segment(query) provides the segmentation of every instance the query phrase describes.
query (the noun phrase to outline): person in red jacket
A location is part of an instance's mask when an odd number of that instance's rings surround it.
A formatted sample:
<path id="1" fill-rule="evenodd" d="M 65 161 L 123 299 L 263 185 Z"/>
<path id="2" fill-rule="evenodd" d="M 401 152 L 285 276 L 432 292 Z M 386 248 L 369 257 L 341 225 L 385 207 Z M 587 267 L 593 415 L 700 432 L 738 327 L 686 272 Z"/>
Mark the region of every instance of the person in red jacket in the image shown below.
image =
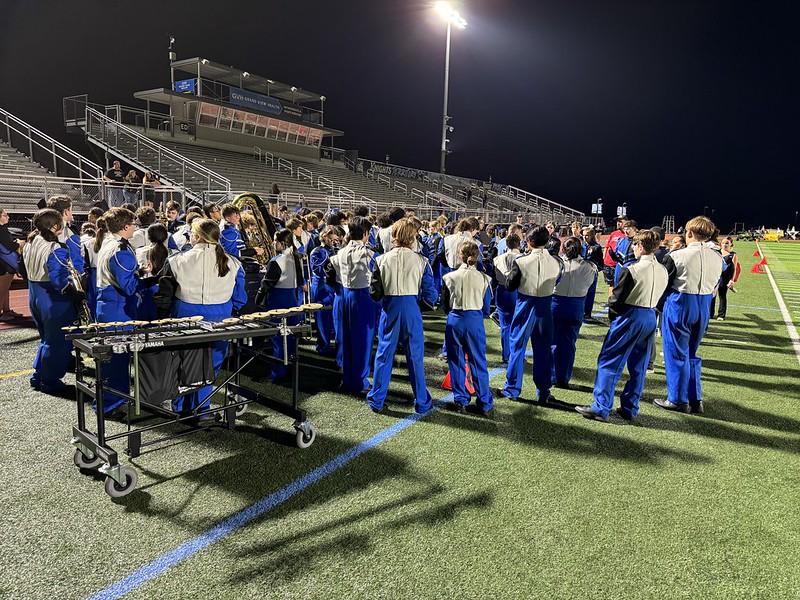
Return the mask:
<path id="1" fill-rule="evenodd" d="M 614 218 L 616 228 L 610 235 L 604 248 L 603 259 L 603 274 L 606 284 L 609 286 L 608 295 L 610 299 L 615 285 L 615 270 L 618 262 L 614 259 L 614 253 L 616 250 L 617 241 L 626 236 L 624 229 L 627 221 L 624 217 L 618 216 Z"/>

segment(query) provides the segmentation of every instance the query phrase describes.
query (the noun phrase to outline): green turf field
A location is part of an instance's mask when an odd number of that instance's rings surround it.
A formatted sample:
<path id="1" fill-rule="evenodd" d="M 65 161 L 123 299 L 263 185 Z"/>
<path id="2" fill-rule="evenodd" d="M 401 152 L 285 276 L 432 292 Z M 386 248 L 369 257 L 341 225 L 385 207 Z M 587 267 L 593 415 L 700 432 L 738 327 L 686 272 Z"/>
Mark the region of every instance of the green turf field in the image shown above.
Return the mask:
<path id="1" fill-rule="evenodd" d="M 244 525 L 140 585 L 126 583 L 130 598 L 625 598 L 800 598 L 800 415 L 800 367 L 767 274 L 750 274 L 755 244 L 736 243 L 743 270 L 725 322 L 712 321 L 703 346 L 705 416 L 668 413 L 645 402 L 636 425 L 589 422 L 573 411 L 539 407 L 527 401 L 499 401 L 495 421 L 442 409 L 414 423 Z M 316 442 L 306 451 L 294 447 L 290 420 L 253 407 L 244 416 L 237 434 L 214 429 L 123 461 L 139 470 L 139 484 L 132 494 L 113 503 L 103 491 L 102 480 L 75 469 L 69 439 L 76 405 L 29 391 L 25 375 L 0 379 L 0 459 L 1 598 L 86 598 L 111 586 L 168 553 L 404 419 L 413 409 L 402 366 L 391 389 L 397 394 L 386 415 L 371 414 L 363 401 L 333 393 L 337 376 L 329 361 L 312 356 L 302 378 L 303 402 L 319 432 Z M 800 244 L 775 243 L 762 246 L 794 320 L 800 321 Z M 591 324 L 582 329 L 574 382 L 580 389 L 555 392 L 567 404 L 589 403 L 596 359 L 606 328 Z M 37 341 L 29 330 L 0 333 L 4 374 L 29 368 Z M 437 315 L 428 325 L 426 372 L 435 399 L 448 393 L 437 388 L 447 367 L 435 358 L 443 338 L 443 319 Z M 663 368 L 660 364 L 646 385 L 645 399 L 664 395 Z M 488 320 L 490 367 L 499 364 L 498 329 Z M 528 368 L 523 399 L 535 397 Z"/>

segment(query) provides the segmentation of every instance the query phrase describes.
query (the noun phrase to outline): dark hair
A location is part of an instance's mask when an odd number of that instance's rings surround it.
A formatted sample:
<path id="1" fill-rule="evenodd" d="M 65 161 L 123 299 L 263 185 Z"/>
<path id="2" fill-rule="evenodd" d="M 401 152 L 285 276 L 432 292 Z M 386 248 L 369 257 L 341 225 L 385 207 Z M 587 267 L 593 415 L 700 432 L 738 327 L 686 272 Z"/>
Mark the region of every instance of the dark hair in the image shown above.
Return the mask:
<path id="1" fill-rule="evenodd" d="M 467 222 L 470 231 L 475 231 L 480 230 L 480 223 L 476 217 L 468 217 L 464 220 Z"/>
<path id="2" fill-rule="evenodd" d="M 155 222 L 156 218 L 155 210 L 151 207 L 142 207 L 137 209 L 135 213 L 138 221 L 139 226 L 143 228 L 147 227 L 151 225 Z"/>
<path id="3" fill-rule="evenodd" d="M 405 217 L 405 212 L 406 214 L 406 210 L 398 207 L 392 209 L 388 214 L 392 224 L 401 219 Z"/>
<path id="4" fill-rule="evenodd" d="M 292 231 L 299 227 L 303 227 L 303 222 L 298 218 L 292 217 L 294 218 L 288 219 L 285 223 L 285 229 Z M 329 225 L 332 223 L 328 223 Z"/>
<path id="5" fill-rule="evenodd" d="M 134 223 L 135 219 L 134 213 L 122 207 L 116 207 L 110 209 L 100 218 L 96 221 L 97 233 L 95 239 L 94 251 L 98 253 L 102 245 L 106 233 L 116 233 L 121 230 L 126 226 Z"/>
<path id="6" fill-rule="evenodd" d="M 196 214 L 200 216 L 204 216 L 203 209 L 200 207 L 195 205 L 187 209 L 186 213 L 187 215 L 192 214 Z"/>
<path id="7" fill-rule="evenodd" d="M 371 225 L 367 219 L 361 216 L 356 216 L 350 221 L 349 225 L 348 240 L 352 240 L 361 241 L 366 233 L 371 229 Z"/>
<path id="8" fill-rule="evenodd" d="M 506 245 L 509 250 L 516 249 L 520 248 L 521 242 L 521 238 L 515 234 L 512 234 L 506 237 Z"/>
<path id="9" fill-rule="evenodd" d="M 208 218 L 211 218 L 211 214 L 220 208 L 215 204 L 213 203 L 207 203 L 203 205 L 203 211 L 204 215 Z"/>
<path id="10" fill-rule="evenodd" d="M 471 223 L 465 218 L 458 222 L 455 228 L 455 232 L 468 232 L 472 230 Z"/>
<path id="11" fill-rule="evenodd" d="M 222 209 L 222 217 L 227 219 L 229 217 L 233 215 L 240 215 L 240 209 L 232 204 L 225 204 Z"/>
<path id="12" fill-rule="evenodd" d="M 220 229 L 216 222 L 210 219 L 195 219 L 192 225 L 192 232 L 199 238 L 200 242 L 210 244 L 215 246 L 215 251 L 217 271 L 219 277 L 223 277 L 227 275 L 230 270 L 228 256 L 220 244 Z"/>
<path id="13" fill-rule="evenodd" d="M 168 257 L 168 251 L 164 244 L 168 237 L 168 230 L 162 223 L 157 223 L 149 226 L 147 230 L 147 235 L 150 245 L 147 254 L 149 260 L 152 265 L 152 273 L 156 274 L 161 271 Z"/>
<path id="14" fill-rule="evenodd" d="M 271 193 L 275 195 L 277 195 L 281 193 L 277 183 L 273 183 Z"/>
<path id="15" fill-rule="evenodd" d="M 390 216 L 388 212 L 384 212 L 377 216 L 376 225 L 381 229 L 389 227 L 393 224 Z"/>
<path id="16" fill-rule="evenodd" d="M 355 209 L 354 214 L 354 216 L 361 217 L 367 217 L 369 214 L 369 208 L 365 205 L 360 205 Z"/>
<path id="17" fill-rule="evenodd" d="M 58 212 L 63 216 L 65 211 L 71 209 L 72 205 L 72 200 L 68 196 L 64 195 L 54 195 L 48 199 L 47 204 L 47 208 L 56 210 Z"/>
<path id="18" fill-rule="evenodd" d="M 94 236 L 96 233 L 96 226 L 93 224 L 88 222 L 84 222 L 81 227 L 81 234 Z"/>
<path id="19" fill-rule="evenodd" d="M 166 205 L 165 209 L 167 212 L 173 210 L 175 210 L 179 212 L 181 211 L 181 206 L 178 202 L 174 201 L 169 201 Z"/>
<path id="20" fill-rule="evenodd" d="M 478 263 L 479 251 L 478 245 L 471 241 L 466 241 L 459 246 L 458 251 L 459 257 L 461 261 L 469 266 L 474 266 Z"/>
<path id="21" fill-rule="evenodd" d="M 345 217 L 344 213 L 337 211 L 329 213 L 326 219 L 326 225 L 332 225 L 339 226 Z"/>
<path id="22" fill-rule="evenodd" d="M 58 242 L 58 236 L 51 230 L 54 226 L 63 224 L 63 216 L 57 209 L 48 208 L 37 211 L 32 219 L 32 223 L 36 231 L 28 239 L 32 240 L 37 234 L 45 240 L 49 242 Z"/>
<path id="23" fill-rule="evenodd" d="M 630 219 L 632 220 L 627 220 L 625 224 L 626 227 L 632 227 L 637 229 L 638 231 L 638 225 L 637 221 Z"/>
<path id="24" fill-rule="evenodd" d="M 89 215 L 93 215 L 97 218 L 101 217 L 103 214 L 103 210 L 98 207 L 94 207 L 89 210 Z"/>
<path id="25" fill-rule="evenodd" d="M 294 260 L 296 277 L 296 287 L 299 288 L 303 286 L 303 273 L 299 255 L 294 246 L 294 237 L 291 231 L 287 228 L 278 231 L 275 235 L 275 242 L 280 242 L 286 249 L 290 249 Z"/>
<path id="26" fill-rule="evenodd" d="M 563 250 L 565 257 L 569 260 L 577 258 L 580 254 L 582 248 L 582 244 L 578 237 L 568 237 L 564 242 L 563 246 Z"/>
<path id="27" fill-rule="evenodd" d="M 538 225 L 531 228 L 528 232 L 526 238 L 527 242 L 534 246 L 536 248 L 540 248 L 545 246 L 550 238 L 550 234 L 546 227 Z"/>
<path id="28" fill-rule="evenodd" d="M 123 208 L 135 214 L 137 208 L 134 204 L 130 203 L 126 203 L 120 206 Z"/>

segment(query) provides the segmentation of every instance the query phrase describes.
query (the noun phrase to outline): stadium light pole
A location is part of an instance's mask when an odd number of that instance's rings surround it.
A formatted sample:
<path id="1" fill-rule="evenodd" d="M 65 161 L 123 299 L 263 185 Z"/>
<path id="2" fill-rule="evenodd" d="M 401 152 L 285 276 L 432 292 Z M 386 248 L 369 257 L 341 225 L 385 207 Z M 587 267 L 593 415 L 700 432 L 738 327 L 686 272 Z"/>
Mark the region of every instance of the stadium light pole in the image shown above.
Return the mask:
<path id="1" fill-rule="evenodd" d="M 448 114 L 449 71 L 451 30 L 453 25 L 461 29 L 465 28 L 467 24 L 466 20 L 455 11 L 448 1 L 439 1 L 435 6 L 440 15 L 444 18 L 447 23 L 446 44 L 444 82 L 444 98 L 442 128 L 440 173 L 445 174 L 445 167 L 447 151 L 447 136 L 448 130 L 452 131 L 452 127 L 447 126 L 450 118 Z"/>

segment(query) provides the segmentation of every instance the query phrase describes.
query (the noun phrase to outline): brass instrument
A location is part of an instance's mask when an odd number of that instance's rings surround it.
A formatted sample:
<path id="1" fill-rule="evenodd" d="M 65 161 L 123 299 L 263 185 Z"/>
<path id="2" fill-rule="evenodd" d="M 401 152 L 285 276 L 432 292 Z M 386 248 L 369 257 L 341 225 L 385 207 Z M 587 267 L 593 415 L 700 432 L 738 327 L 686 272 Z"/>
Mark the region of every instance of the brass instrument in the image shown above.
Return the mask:
<path id="1" fill-rule="evenodd" d="M 83 328 L 92 323 L 93 321 L 88 303 L 86 299 L 86 293 L 82 283 L 81 275 L 75 267 L 71 258 L 68 258 L 67 263 L 67 269 L 69 270 L 71 282 L 77 292 L 83 293 L 84 297 L 77 309 L 78 317 L 76 324 L 82 328 Z"/>
<path id="2" fill-rule="evenodd" d="M 257 254 L 253 257 L 264 267 L 276 253 L 273 242 L 273 238 L 277 229 L 263 200 L 256 193 L 243 193 L 236 197 L 231 203 L 240 210 L 242 217 L 239 228 L 243 240 L 248 248 L 262 247 L 265 252 L 261 255 Z M 253 220 L 243 215 L 247 211 Z"/>

